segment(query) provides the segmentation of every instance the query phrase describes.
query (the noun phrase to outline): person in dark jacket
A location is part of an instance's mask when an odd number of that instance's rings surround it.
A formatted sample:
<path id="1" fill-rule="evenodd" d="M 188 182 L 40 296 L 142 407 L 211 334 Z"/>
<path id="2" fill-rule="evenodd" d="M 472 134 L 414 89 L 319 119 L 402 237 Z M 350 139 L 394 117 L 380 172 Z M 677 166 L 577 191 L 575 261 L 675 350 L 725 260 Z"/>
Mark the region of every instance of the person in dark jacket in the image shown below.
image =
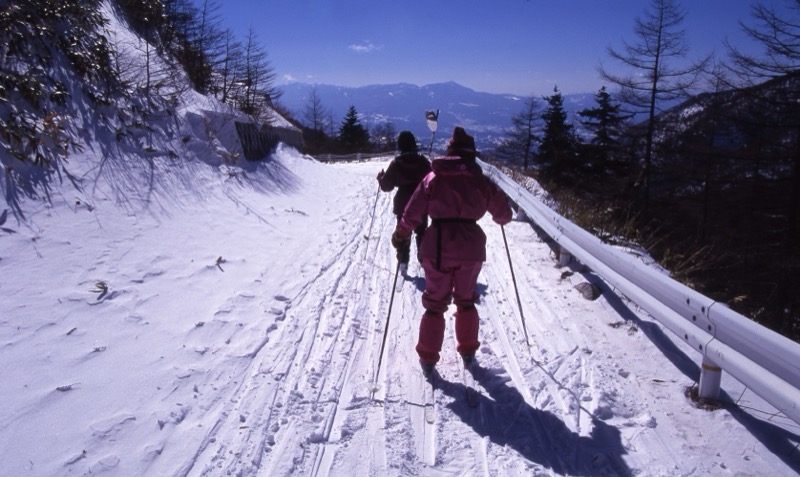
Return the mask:
<path id="1" fill-rule="evenodd" d="M 456 350 L 462 357 L 465 367 L 470 365 L 480 344 L 478 338 L 479 316 L 475 306 L 478 296 L 476 289 L 477 279 L 486 257 L 486 235 L 477 223 L 488 211 L 495 223 L 503 225 L 512 220 L 512 213 L 507 196 L 485 175 L 477 163 L 474 139 L 460 127 L 455 127 L 445 156 L 437 158 L 432 162 L 432 172 L 425 177 L 410 199 L 392 237 L 392 244 L 398 246 L 409 241 L 411 232 L 430 215 L 431 225 L 425 236 L 420 252 L 426 280 L 426 287 L 422 295 L 422 303 L 425 309 L 420 324 L 419 339 L 416 348 L 424 372 L 428 377 L 439 360 L 444 337 L 445 325 L 444 314 L 452 302 L 456 305 L 455 320 Z"/>
<path id="2" fill-rule="evenodd" d="M 409 131 L 402 131 L 398 137 L 398 147 L 400 154 L 392 160 L 385 171 L 381 170 L 377 177 L 381 190 L 389 192 L 397 188 L 393 203 L 393 212 L 399 222 L 408 201 L 421 181 L 431 170 L 430 162 L 425 157 L 418 153 L 416 137 Z M 401 271 L 406 274 L 410 257 L 410 240 L 397 248 L 397 257 Z M 427 216 L 423 216 L 413 230 L 416 235 L 418 258 L 420 248 L 428 223 Z"/>

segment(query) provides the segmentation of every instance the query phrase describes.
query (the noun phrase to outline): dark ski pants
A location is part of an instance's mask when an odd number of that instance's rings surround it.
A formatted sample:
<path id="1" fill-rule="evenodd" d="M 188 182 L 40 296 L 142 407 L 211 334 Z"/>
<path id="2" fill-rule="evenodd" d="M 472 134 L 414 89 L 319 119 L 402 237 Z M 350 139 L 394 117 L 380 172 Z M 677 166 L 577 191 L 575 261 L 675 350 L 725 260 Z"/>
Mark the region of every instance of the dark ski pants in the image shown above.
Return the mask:
<path id="1" fill-rule="evenodd" d="M 423 238 L 428 226 L 427 215 L 422 223 L 414 229 L 416 248 L 419 262 L 419 250 L 420 250 Z M 396 256 L 399 263 L 404 263 L 408 264 L 410 259 L 410 241 L 405 245 L 397 248 Z M 397 216 L 397 222 L 399 223 L 402 216 Z"/>
<path id="2" fill-rule="evenodd" d="M 475 306 L 478 296 L 475 290 L 478 276 L 483 262 L 442 260 L 440 267 L 436 268 L 433 260 L 425 259 L 423 263 L 426 280 L 426 288 L 422 295 L 422 304 L 426 310 L 421 319 L 419 337 L 416 349 L 421 362 L 434 364 L 439 361 L 444 337 L 445 325 L 444 314 L 452 301 L 456 306 L 455 321 L 456 351 L 462 355 L 474 355 L 480 344 L 478 340 L 479 316 Z"/>

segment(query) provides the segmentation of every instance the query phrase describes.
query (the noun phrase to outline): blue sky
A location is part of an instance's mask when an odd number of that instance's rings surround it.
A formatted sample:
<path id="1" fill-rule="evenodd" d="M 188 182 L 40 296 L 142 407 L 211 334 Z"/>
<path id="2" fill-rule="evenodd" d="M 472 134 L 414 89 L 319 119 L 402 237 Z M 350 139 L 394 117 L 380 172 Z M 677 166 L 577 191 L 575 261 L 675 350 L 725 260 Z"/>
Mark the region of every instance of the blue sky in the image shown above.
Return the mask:
<path id="1" fill-rule="evenodd" d="M 223 27 L 230 28 L 242 40 L 252 26 L 278 76 L 278 84 L 294 81 L 350 86 L 406 82 L 418 85 L 454 81 L 478 91 L 532 95 L 550 94 L 556 85 L 563 93 L 594 92 L 605 84 L 598 76 L 597 67 L 601 64 L 612 70 L 620 66 L 607 55 L 607 47 L 621 48 L 623 39 L 633 44 L 637 39 L 633 32 L 635 18 L 643 15 L 649 0 L 422 0 L 398 1 L 368 0 L 220 0 Z M 684 0 L 682 4 L 686 14 L 684 25 L 692 54 L 701 55 L 715 52 L 720 58 L 725 56 L 724 38 L 746 49 L 751 49 L 738 24 L 738 19 L 753 24 L 750 14 L 750 0 Z"/>

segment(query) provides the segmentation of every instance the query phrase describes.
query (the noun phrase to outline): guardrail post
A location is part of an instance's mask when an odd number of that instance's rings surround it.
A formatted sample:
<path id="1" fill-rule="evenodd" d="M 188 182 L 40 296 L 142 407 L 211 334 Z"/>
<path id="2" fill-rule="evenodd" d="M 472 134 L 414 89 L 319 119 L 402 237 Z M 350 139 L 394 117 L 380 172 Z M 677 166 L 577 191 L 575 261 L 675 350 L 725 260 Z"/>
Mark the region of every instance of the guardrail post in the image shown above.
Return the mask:
<path id="1" fill-rule="evenodd" d="M 716 400 L 719 398 L 722 369 L 707 357 L 703 356 L 701 368 L 701 372 L 699 382 L 698 397 L 702 399 L 707 399 Z"/>
<path id="2" fill-rule="evenodd" d="M 560 246 L 559 251 L 559 266 L 563 267 L 568 265 L 571 261 L 572 256 L 570 252 L 566 249 Z"/>

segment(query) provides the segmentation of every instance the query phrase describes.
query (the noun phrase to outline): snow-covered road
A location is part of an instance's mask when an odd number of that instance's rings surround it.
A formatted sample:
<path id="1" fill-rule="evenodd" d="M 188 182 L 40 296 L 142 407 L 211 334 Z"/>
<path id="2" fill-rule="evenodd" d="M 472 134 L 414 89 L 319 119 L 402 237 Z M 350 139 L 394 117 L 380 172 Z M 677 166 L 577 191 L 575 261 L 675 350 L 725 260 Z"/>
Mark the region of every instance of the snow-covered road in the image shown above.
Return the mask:
<path id="1" fill-rule="evenodd" d="M 0 308 L 0 460 L 4 475 L 282 476 L 392 476 L 795 475 L 800 467 L 797 425 L 761 414 L 771 408 L 728 377 L 723 380 L 724 396 L 743 405 L 711 411 L 697 409 L 684 394 L 698 376 L 698 356 L 578 264 L 560 268 L 548 242 L 527 222 L 517 220 L 505 226 L 517 287 L 515 291 L 501 228 L 486 218 L 481 223 L 488 235 L 488 258 L 479 280 L 481 319 L 477 408 L 468 407 L 449 314 L 435 397 L 434 424 L 424 421 L 423 382 L 414 349 L 425 278 L 415 265 L 399 291 L 392 288 L 396 263 L 389 238 L 396 223 L 390 207 L 391 194 L 378 193 L 374 176 L 386 162 L 323 165 L 283 148 L 273 161 L 225 171 L 201 165 L 159 164 L 159 176 L 173 178 L 121 204 L 118 186 L 101 175 L 92 196 L 57 196 L 52 206 L 31 206 L 28 224 L 12 224 L 15 233 L 0 233 L 1 303 Z M 603 292 L 597 300 L 586 300 L 575 287 L 590 280 Z M 526 344 L 517 290 L 530 344 Z M 102 281 L 109 291 L 92 290 Z M 379 357 L 388 320 L 384 354 Z"/>

